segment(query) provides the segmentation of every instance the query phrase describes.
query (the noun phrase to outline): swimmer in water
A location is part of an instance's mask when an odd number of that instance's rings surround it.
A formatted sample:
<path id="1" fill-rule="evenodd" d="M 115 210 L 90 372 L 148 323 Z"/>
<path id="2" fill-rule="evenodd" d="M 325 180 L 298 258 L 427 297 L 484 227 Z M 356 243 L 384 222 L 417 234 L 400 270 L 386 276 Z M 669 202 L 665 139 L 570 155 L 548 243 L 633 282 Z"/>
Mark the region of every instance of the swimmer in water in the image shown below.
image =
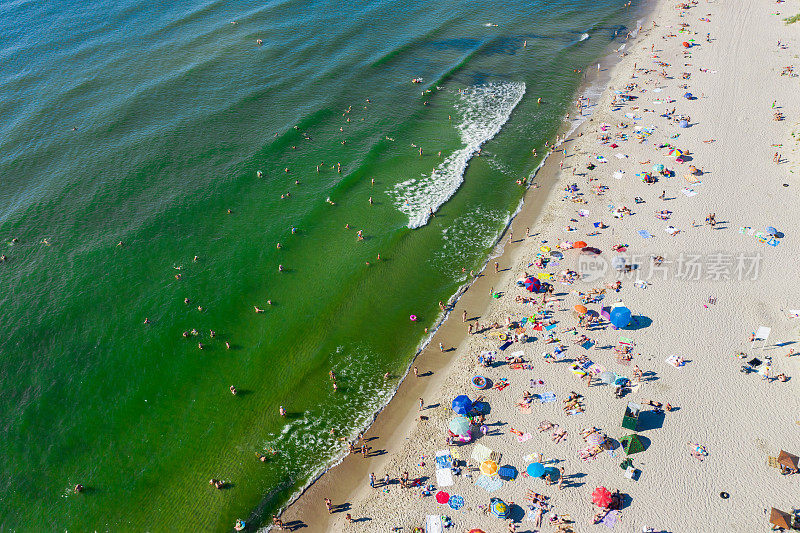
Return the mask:
<path id="1" fill-rule="evenodd" d="M 276 249 L 281 249 L 281 244 L 279 241 L 276 246 L 278 248 Z"/>
<path id="2" fill-rule="evenodd" d="M 374 178 L 372 178 L 371 181 L 371 186 L 374 186 L 375 182 Z"/>
<path id="3" fill-rule="evenodd" d="M 368 200 L 369 204 L 372 205 L 373 205 L 373 200 L 371 196 L 370 196 Z"/>
<path id="4" fill-rule="evenodd" d="M 236 395 L 236 388 L 232 385 L 231 384 L 230 389 L 231 393 L 234 395 Z"/>
<path id="5" fill-rule="evenodd" d="M 280 406 L 279 408 L 279 412 L 280 416 L 285 417 L 286 415 L 286 411 L 283 406 Z"/>
<path id="6" fill-rule="evenodd" d="M 279 263 L 278 267 L 278 271 L 281 272 L 284 270 L 284 269 L 281 263 L 280 265 Z"/>
<path id="7" fill-rule="evenodd" d="M 346 223 L 345 225 L 345 229 L 350 229 L 349 223 Z"/>
<path id="8" fill-rule="evenodd" d="M 294 227 L 291 228 L 291 233 L 294 234 L 296 233 L 297 229 Z"/>
<path id="9" fill-rule="evenodd" d="M 258 313 L 264 313 L 264 309 L 262 309 L 256 306 L 254 306 L 255 312 Z"/>
<path id="10" fill-rule="evenodd" d="M 363 230 L 359 230 L 357 233 L 357 240 L 361 241 L 364 240 L 363 235 Z"/>
<path id="11" fill-rule="evenodd" d="M 258 178 L 262 178 L 263 176 L 263 174 L 261 170 L 258 170 L 257 173 L 256 172 Z"/>

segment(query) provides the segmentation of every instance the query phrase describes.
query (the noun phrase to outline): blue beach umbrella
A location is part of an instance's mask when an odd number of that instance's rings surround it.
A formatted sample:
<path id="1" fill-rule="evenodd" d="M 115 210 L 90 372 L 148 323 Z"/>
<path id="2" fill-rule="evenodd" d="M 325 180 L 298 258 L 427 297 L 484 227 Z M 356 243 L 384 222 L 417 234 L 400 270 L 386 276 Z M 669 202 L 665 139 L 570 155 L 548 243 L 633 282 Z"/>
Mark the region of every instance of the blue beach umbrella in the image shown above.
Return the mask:
<path id="1" fill-rule="evenodd" d="M 529 277 L 523 283 L 525 288 L 530 292 L 539 292 L 541 288 L 541 282 L 538 278 Z"/>
<path id="2" fill-rule="evenodd" d="M 775 235 L 779 232 L 778 231 L 776 228 L 772 227 L 767 227 L 766 230 L 767 235 Z"/>
<path id="3" fill-rule="evenodd" d="M 536 478 L 540 477 L 544 475 L 545 469 L 544 464 L 537 462 L 528 465 L 526 471 L 529 476 Z"/>
<path id="4" fill-rule="evenodd" d="M 684 119 L 679 121 L 678 126 L 681 128 L 688 128 L 689 126 L 689 124 L 687 120 Z"/>
<path id="5" fill-rule="evenodd" d="M 629 324 L 632 317 L 631 310 L 624 306 L 620 305 L 619 306 L 613 307 L 610 312 L 610 321 L 615 327 L 620 329 L 625 327 Z"/>
<path id="6" fill-rule="evenodd" d="M 490 501 L 490 512 L 495 516 L 501 519 L 506 519 L 508 516 L 508 507 L 506 503 L 498 498 L 492 498 Z"/>
<path id="7" fill-rule="evenodd" d="M 663 164 L 654 164 L 652 168 L 653 171 L 656 172 L 662 172 L 664 169 L 665 168 Z"/>
<path id="8" fill-rule="evenodd" d="M 461 415 L 465 415 L 471 410 L 473 403 L 466 395 L 458 395 L 452 402 L 452 408 L 454 412 Z"/>
<path id="9" fill-rule="evenodd" d="M 470 426 L 469 420 L 463 417 L 459 416 L 454 418 L 449 422 L 448 426 L 450 430 L 453 433 L 460 436 L 467 435 L 469 430 Z"/>

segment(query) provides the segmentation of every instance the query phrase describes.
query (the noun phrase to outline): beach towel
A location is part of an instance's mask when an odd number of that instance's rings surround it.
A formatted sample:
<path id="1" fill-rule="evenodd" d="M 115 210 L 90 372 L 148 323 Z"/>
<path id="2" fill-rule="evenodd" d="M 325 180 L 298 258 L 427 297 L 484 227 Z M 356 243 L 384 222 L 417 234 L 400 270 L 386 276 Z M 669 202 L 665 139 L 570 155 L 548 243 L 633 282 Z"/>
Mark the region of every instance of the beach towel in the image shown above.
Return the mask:
<path id="1" fill-rule="evenodd" d="M 545 330 L 550 331 L 556 328 L 557 324 L 552 324 L 545 326 Z"/>
<path id="2" fill-rule="evenodd" d="M 436 468 L 436 482 L 438 487 L 445 487 L 454 485 L 452 473 L 449 467 L 447 468 Z"/>
<path id="3" fill-rule="evenodd" d="M 615 154 L 615 156 L 619 159 L 624 159 L 628 157 L 627 155 L 620 153 Z"/>
<path id="4" fill-rule="evenodd" d="M 443 526 L 442 521 L 440 515 L 426 515 L 426 524 L 425 529 L 426 533 L 443 533 Z"/>
<path id="5" fill-rule="evenodd" d="M 609 528 L 614 528 L 617 521 L 618 510 L 612 510 L 605 516 L 601 522 L 604 525 Z"/>
<path id="6" fill-rule="evenodd" d="M 444 468 L 449 469 L 451 465 L 452 461 L 452 456 L 448 450 L 441 450 L 436 452 L 436 456 L 435 460 L 436 462 L 437 468 Z"/>
<path id="7" fill-rule="evenodd" d="M 517 351 L 510 353 L 508 357 L 516 358 L 517 357 L 524 357 L 525 354 L 524 351 L 520 350 L 518 351 Z"/>
<path id="8" fill-rule="evenodd" d="M 693 175 L 689 174 L 688 174 L 684 176 L 687 182 L 691 184 L 700 184 L 701 180 L 697 177 Z"/>
<path id="9" fill-rule="evenodd" d="M 464 498 L 458 495 L 451 495 L 448 504 L 452 509 L 456 510 L 460 510 L 464 505 Z"/>
<path id="10" fill-rule="evenodd" d="M 684 365 L 686 363 L 678 364 L 677 358 L 678 359 L 677 355 L 672 355 L 665 360 L 665 362 L 677 368 L 678 368 Z"/>
<path id="11" fill-rule="evenodd" d="M 502 351 L 504 351 L 505 350 L 512 345 L 512 341 L 506 341 L 497 348 Z"/>
<path id="12" fill-rule="evenodd" d="M 622 170 L 614 172 L 613 177 L 618 180 L 622 179 L 624 175 L 624 171 L 620 171 Z"/>
<path id="13" fill-rule="evenodd" d="M 698 193 L 693 189 L 689 188 L 682 188 L 681 191 L 685 196 L 690 197 L 694 196 Z"/>
<path id="14" fill-rule="evenodd" d="M 531 379 L 530 382 L 530 387 L 543 386 L 544 386 L 545 383 L 544 380 L 540 379 Z"/>
<path id="15" fill-rule="evenodd" d="M 522 435 L 517 437 L 518 442 L 522 443 L 532 438 L 532 435 L 529 433 L 525 433 Z"/>
<path id="16" fill-rule="evenodd" d="M 578 211 L 580 217 L 586 217 L 590 215 L 590 211 L 585 209 L 582 209 Z"/>
<path id="17" fill-rule="evenodd" d="M 551 403 L 556 401 L 556 396 L 554 392 L 546 392 L 538 395 L 541 402 L 544 403 Z"/>
<path id="18" fill-rule="evenodd" d="M 491 449 L 479 443 L 476 443 L 472 451 L 471 458 L 477 462 L 480 463 L 484 461 L 491 455 L 492 451 Z"/>
<path id="19" fill-rule="evenodd" d="M 594 346 L 594 342 L 590 340 L 588 340 L 581 344 L 581 345 L 584 349 L 588 350 Z"/>
<path id="20" fill-rule="evenodd" d="M 650 238 L 653 236 L 646 230 L 637 230 L 637 233 L 643 238 Z"/>
<path id="21" fill-rule="evenodd" d="M 488 492 L 493 492 L 500 489 L 503 484 L 502 480 L 498 477 L 495 476 L 493 477 L 481 475 L 474 484 L 482 488 Z"/>

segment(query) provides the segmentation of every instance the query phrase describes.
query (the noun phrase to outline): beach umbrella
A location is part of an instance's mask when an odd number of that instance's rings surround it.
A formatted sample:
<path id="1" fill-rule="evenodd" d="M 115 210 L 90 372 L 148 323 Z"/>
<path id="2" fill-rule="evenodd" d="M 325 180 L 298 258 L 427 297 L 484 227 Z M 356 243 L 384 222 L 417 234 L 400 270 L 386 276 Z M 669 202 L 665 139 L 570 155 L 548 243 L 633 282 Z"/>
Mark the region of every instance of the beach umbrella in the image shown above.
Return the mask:
<path id="1" fill-rule="evenodd" d="M 616 377 L 615 373 L 608 371 L 604 371 L 606 372 L 602 372 L 599 376 L 600 381 L 605 384 L 609 385 L 615 381 Z"/>
<path id="2" fill-rule="evenodd" d="M 685 99 L 692 99 L 693 97 L 692 93 L 688 92 L 683 95 Z"/>
<path id="3" fill-rule="evenodd" d="M 683 153 L 681 150 L 674 148 L 668 152 L 668 155 L 676 157 L 680 157 L 684 154 Z"/>
<path id="4" fill-rule="evenodd" d="M 617 385 L 622 386 L 626 385 L 628 381 L 629 381 L 627 377 L 622 376 L 618 376 L 614 381 L 614 384 Z"/>
<path id="5" fill-rule="evenodd" d="M 528 277 L 523 283 L 524 287 L 530 292 L 539 292 L 541 288 L 541 282 L 538 278 Z"/>
<path id="6" fill-rule="evenodd" d="M 595 432 L 588 436 L 586 440 L 587 444 L 593 445 L 600 446 L 604 444 L 606 439 L 602 434 Z"/>
<path id="7" fill-rule="evenodd" d="M 685 41 L 681 43 L 684 48 L 690 48 L 691 46 L 692 45 L 688 42 Z"/>
<path id="8" fill-rule="evenodd" d="M 532 477 L 537 478 L 543 476 L 545 471 L 545 468 L 543 464 L 538 462 L 536 462 L 528 465 L 526 469 L 527 474 Z"/>
<path id="9" fill-rule="evenodd" d="M 443 505 L 448 503 L 450 498 L 450 494 L 444 491 L 440 491 L 436 493 L 435 498 L 438 503 Z"/>
<path id="10" fill-rule="evenodd" d="M 454 418 L 450 420 L 448 426 L 451 432 L 457 435 L 465 435 L 468 433 L 470 425 L 469 420 L 461 416 Z"/>
<path id="11" fill-rule="evenodd" d="M 465 415 L 471 410 L 473 403 L 466 395 L 458 395 L 452 402 L 452 408 L 454 412 L 460 415 Z"/>
<path id="12" fill-rule="evenodd" d="M 688 128 L 689 124 L 687 120 L 683 119 L 679 121 L 678 126 L 681 128 Z"/>
<path id="13" fill-rule="evenodd" d="M 492 476 L 496 474 L 498 469 L 498 466 L 496 462 L 492 460 L 484 460 L 480 465 L 480 472 L 485 475 Z"/>
<path id="14" fill-rule="evenodd" d="M 592 494 L 592 502 L 596 505 L 601 507 L 608 508 L 611 504 L 612 499 L 610 491 L 604 487 L 597 487 Z"/>
<path id="15" fill-rule="evenodd" d="M 775 235 L 779 232 L 778 231 L 776 228 L 772 227 L 767 227 L 766 230 L 767 235 Z"/>
<path id="16" fill-rule="evenodd" d="M 478 529 L 472 529 L 468 532 L 471 533 L 486 533 L 482 530 Z"/>
<path id="17" fill-rule="evenodd" d="M 609 315 L 609 319 L 612 324 L 613 325 L 618 328 L 623 328 L 627 326 L 630 322 L 632 315 L 631 311 L 626 306 L 620 305 L 611 309 Z"/>
<path id="18" fill-rule="evenodd" d="M 665 168 L 663 164 L 654 164 L 652 168 L 653 171 L 656 172 L 662 172 L 664 169 Z"/>
<path id="19" fill-rule="evenodd" d="M 587 243 L 583 241 L 578 241 L 574 243 L 573 244 L 573 248 L 577 249 L 581 249 L 587 246 Z"/>
<path id="20" fill-rule="evenodd" d="M 548 246 L 541 246 L 540 249 L 541 252 L 545 253 L 549 253 L 551 250 L 552 249 Z"/>
<path id="21" fill-rule="evenodd" d="M 588 309 L 583 305 L 578 304 L 574 306 L 574 311 L 580 315 L 583 315 L 587 313 Z"/>
<path id="22" fill-rule="evenodd" d="M 495 516 L 501 519 L 506 519 L 508 516 L 508 507 L 506 503 L 498 498 L 492 498 L 490 501 L 490 512 Z"/>
<path id="23" fill-rule="evenodd" d="M 585 247 L 581 249 L 581 253 L 587 255 L 599 255 L 603 252 L 599 249 L 594 247 Z"/>

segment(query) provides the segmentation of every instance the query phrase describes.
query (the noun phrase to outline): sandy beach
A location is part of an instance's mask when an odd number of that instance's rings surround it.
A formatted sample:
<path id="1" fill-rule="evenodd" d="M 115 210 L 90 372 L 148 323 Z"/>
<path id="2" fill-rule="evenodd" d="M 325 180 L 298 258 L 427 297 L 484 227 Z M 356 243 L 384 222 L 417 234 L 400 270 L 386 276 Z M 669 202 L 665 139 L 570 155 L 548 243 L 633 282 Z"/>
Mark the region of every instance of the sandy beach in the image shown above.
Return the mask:
<path id="1" fill-rule="evenodd" d="M 794 12 L 784 3 L 746 0 L 735 2 L 653 3 L 639 35 L 629 42 L 589 120 L 553 153 L 539 173 L 523 208 L 500 243 L 501 253 L 465 292 L 413 367 L 393 398 L 363 437 L 370 455 L 352 454 L 316 481 L 280 516 L 284 523 L 299 531 L 414 531 L 415 527 L 436 531 L 444 514 L 456 532 L 555 531 L 768 531 L 771 507 L 790 513 L 800 506 L 800 475 L 782 475 L 772 459 L 782 450 L 800 455 L 800 354 L 797 336 L 800 290 L 793 281 L 800 245 L 795 233 L 800 105 L 795 69 L 800 29 L 781 20 Z M 485 418 L 471 427 L 472 442 L 448 442 L 448 425 L 457 415 L 450 406 L 458 395 L 467 395 Z M 620 493 L 619 510 L 593 505 L 592 494 L 600 486 Z M 489 449 L 498 466 L 517 470 L 515 479 L 478 469 Z M 437 450 L 456 460 L 458 473 L 436 473 Z M 552 294 L 529 292 L 519 282 L 531 276 L 552 287 Z M 493 497 L 509 504 L 509 518 L 501 519 L 486 512 Z M 541 461 L 554 483 L 526 474 L 527 465 Z M 638 421 L 621 426 L 629 402 L 642 407 Z M 635 434 L 643 449 L 628 455 L 619 440 Z M 479 391 L 470 382 L 475 375 L 485 376 L 491 386 Z M 612 307 L 629 309 L 632 316 L 618 329 L 610 323 L 626 313 Z M 420 483 L 405 489 L 398 480 L 404 472 Z M 632 461 L 633 475 L 619 465 L 628 458 Z M 495 358 L 487 367 L 478 361 L 488 354 Z M 323 499 L 331 498 L 334 513 L 328 514 Z M 751 342 L 758 331 L 768 338 Z M 543 495 L 536 504 L 530 493 Z"/>

